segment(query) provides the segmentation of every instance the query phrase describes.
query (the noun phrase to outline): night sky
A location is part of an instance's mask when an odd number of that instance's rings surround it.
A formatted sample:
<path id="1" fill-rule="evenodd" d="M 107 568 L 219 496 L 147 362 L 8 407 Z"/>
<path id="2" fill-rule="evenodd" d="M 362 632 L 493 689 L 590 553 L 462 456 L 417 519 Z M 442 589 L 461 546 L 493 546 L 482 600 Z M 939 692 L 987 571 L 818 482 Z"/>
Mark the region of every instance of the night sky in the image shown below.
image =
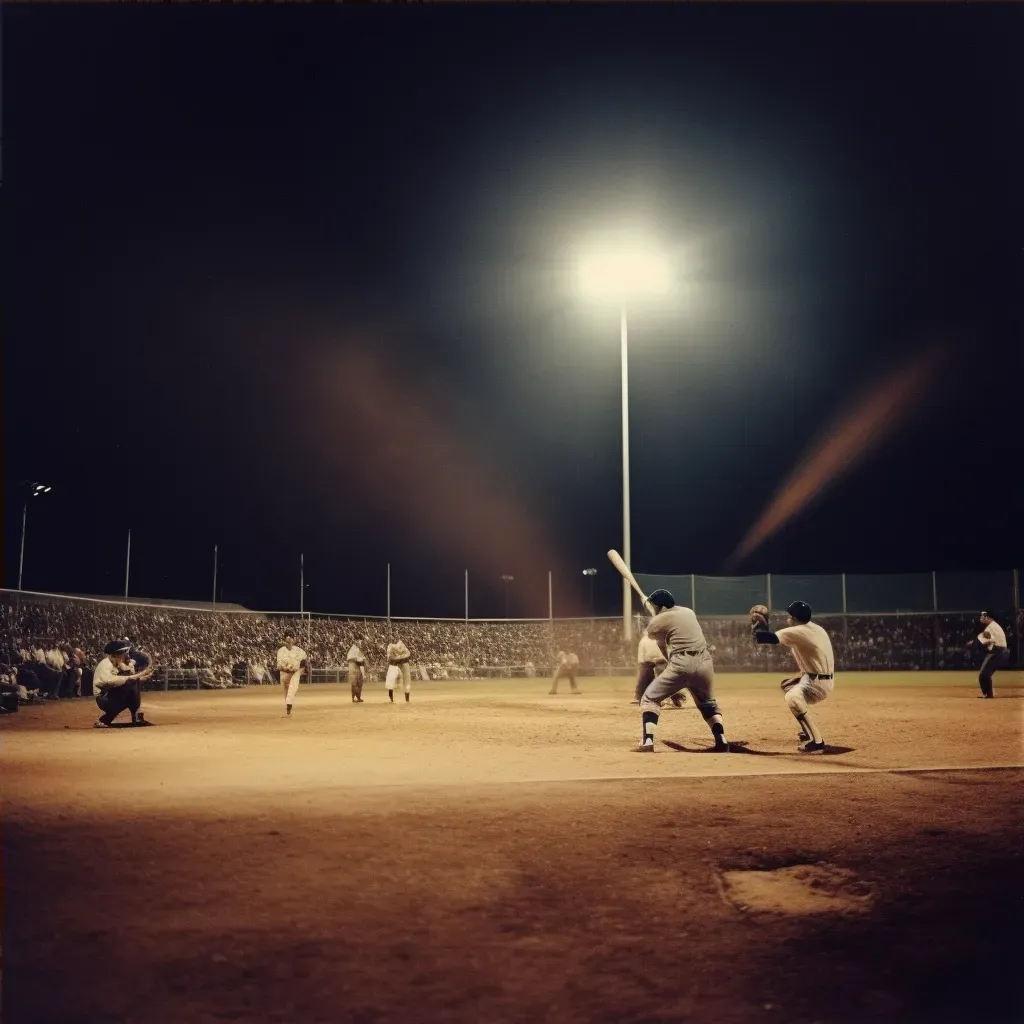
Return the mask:
<path id="1" fill-rule="evenodd" d="M 731 571 L 738 573 L 1009 568 L 1021 564 L 1022 218 L 1019 152 L 1024 94 L 1018 59 L 1024 12 L 1018 5 L 900 6 L 217 6 L 5 6 L 3 13 L 3 332 L 5 420 L 5 586 L 16 586 L 23 479 L 54 487 L 28 509 L 25 589 L 115 595 L 123 586 L 126 529 L 132 528 L 132 595 L 209 600 L 214 544 L 220 545 L 219 599 L 281 610 L 299 606 L 299 553 L 305 554 L 307 609 L 382 614 L 390 560 L 394 615 L 462 615 L 464 568 L 470 571 L 472 616 L 503 615 L 501 573 L 512 574 L 511 615 L 547 614 L 547 569 L 554 570 L 556 616 L 589 609 L 583 567 L 597 566 L 597 612 L 615 614 L 621 587 L 603 553 L 622 546 L 618 311 L 573 289 L 574 258 L 594 233 L 625 225 L 651 231 L 674 252 L 680 282 L 669 298 L 630 308 L 633 564 L 640 572 L 717 573 L 805 452 L 872 386 L 916 355 L 943 344 L 951 355 L 891 435 L 816 502 Z"/>

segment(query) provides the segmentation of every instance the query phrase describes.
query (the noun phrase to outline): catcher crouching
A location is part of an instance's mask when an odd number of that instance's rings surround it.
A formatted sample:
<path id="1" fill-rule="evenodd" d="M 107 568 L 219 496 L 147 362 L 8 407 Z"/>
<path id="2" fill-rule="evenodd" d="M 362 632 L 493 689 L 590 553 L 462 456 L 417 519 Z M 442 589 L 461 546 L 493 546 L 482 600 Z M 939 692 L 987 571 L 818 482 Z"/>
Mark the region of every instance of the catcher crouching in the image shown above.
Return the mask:
<path id="1" fill-rule="evenodd" d="M 127 641 L 117 640 L 106 645 L 103 658 L 96 667 L 93 678 L 93 684 L 97 705 L 103 713 L 95 724 L 93 728 L 108 728 L 122 711 L 129 710 L 132 725 L 142 724 L 139 714 L 141 699 L 139 684 L 153 675 L 153 668 L 151 663 L 140 671 L 126 675 L 122 673 L 130 669 L 129 656 L 131 648 Z"/>
<path id="2" fill-rule="evenodd" d="M 92 687 L 96 695 L 96 706 L 102 713 L 94 725 L 93 729 L 105 729 L 110 727 L 121 712 L 126 711 L 131 715 L 131 725 L 142 725 L 138 710 L 142 700 L 138 684 L 153 676 L 153 664 L 148 665 L 140 672 L 122 675 L 131 668 L 128 658 L 132 646 L 125 640 L 113 640 L 103 648 L 104 656 L 92 675 Z"/>

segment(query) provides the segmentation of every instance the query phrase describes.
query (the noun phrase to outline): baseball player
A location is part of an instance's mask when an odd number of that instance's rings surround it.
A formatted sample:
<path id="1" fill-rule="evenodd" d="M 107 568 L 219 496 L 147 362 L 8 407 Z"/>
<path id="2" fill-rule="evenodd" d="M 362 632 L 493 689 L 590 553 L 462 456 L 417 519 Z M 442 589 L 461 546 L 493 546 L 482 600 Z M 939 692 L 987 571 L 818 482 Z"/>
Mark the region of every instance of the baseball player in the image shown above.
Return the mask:
<path id="1" fill-rule="evenodd" d="M 155 667 L 153 658 L 147 653 L 135 647 L 128 637 L 122 637 L 121 642 L 129 647 L 124 664 L 120 674 L 134 675 L 149 670 L 151 675 Z M 134 683 L 139 699 L 139 706 L 141 703 L 141 687 L 139 683 Z M 143 713 L 139 710 L 136 717 L 139 721 L 143 720 Z"/>
<path id="2" fill-rule="evenodd" d="M 758 644 L 781 644 L 790 648 L 800 674 L 784 680 L 781 685 L 787 705 L 800 726 L 799 739 L 802 743 L 800 751 L 810 754 L 824 754 L 825 746 L 822 736 L 808 709 L 810 705 L 819 703 L 827 698 L 834 688 L 834 658 L 832 644 L 828 634 L 820 625 L 812 621 L 812 609 L 803 601 L 794 601 L 787 608 L 787 626 L 775 632 L 771 631 L 768 619 L 768 609 L 762 605 L 754 606 L 750 613 L 754 639 Z"/>
<path id="3" fill-rule="evenodd" d="M 359 646 L 360 642 L 365 642 L 361 638 L 357 638 L 353 643 L 348 652 L 346 658 L 348 674 L 348 681 L 351 689 L 352 703 L 359 703 L 363 702 L 361 695 L 363 686 L 366 680 L 366 667 L 365 658 Z"/>
<path id="4" fill-rule="evenodd" d="M 110 726 L 115 718 L 124 710 L 130 710 L 132 725 L 139 724 L 140 697 L 138 684 L 152 675 L 153 669 L 151 664 L 138 673 L 125 674 L 130 646 L 126 641 L 118 640 L 105 645 L 103 658 L 96 667 L 93 677 L 94 692 L 98 691 L 96 698 L 97 705 L 103 713 L 93 728 L 105 728 Z"/>
<path id="5" fill-rule="evenodd" d="M 284 637 L 284 645 L 278 650 L 276 664 L 285 693 L 286 709 L 286 715 L 290 717 L 295 697 L 303 674 L 308 667 L 308 657 L 305 651 L 295 645 L 295 633 L 287 632 Z"/>
<path id="6" fill-rule="evenodd" d="M 641 699 L 644 692 L 656 676 L 662 672 L 667 665 L 666 659 L 656 642 L 651 639 L 645 628 L 638 645 L 637 657 L 638 663 L 638 672 L 633 703 L 639 705 Z M 674 707 L 681 708 L 686 698 L 681 691 L 671 695 L 670 700 Z M 663 701 L 659 706 L 663 706 Z"/>
<path id="7" fill-rule="evenodd" d="M 994 695 L 993 688 L 993 676 L 995 672 L 1009 664 L 1009 652 L 1005 632 L 988 611 L 982 611 L 979 618 L 984 630 L 977 636 L 977 642 L 986 648 L 988 652 L 983 662 L 979 675 L 979 681 L 981 692 L 980 698 L 992 699 Z M 975 641 L 971 640 L 966 643 L 969 648 Z"/>
<path id="8" fill-rule="evenodd" d="M 559 651 L 557 657 L 555 672 L 552 681 L 552 685 L 549 695 L 556 695 L 558 691 L 558 683 L 561 678 L 568 678 L 570 685 L 570 691 L 576 694 L 580 693 L 576 680 L 576 671 L 579 666 L 579 659 L 576 653 Z"/>
<path id="9" fill-rule="evenodd" d="M 647 633 L 665 655 L 666 666 L 649 684 L 639 699 L 642 722 L 642 740 L 637 752 L 654 752 L 654 734 L 657 726 L 661 701 L 685 688 L 690 692 L 700 713 L 710 727 L 715 741 L 714 752 L 729 752 L 722 716 L 714 696 L 714 673 L 712 659 L 703 633 L 693 610 L 676 604 L 673 595 L 665 590 L 657 590 L 647 598 L 656 611 L 648 624 Z"/>
<path id="10" fill-rule="evenodd" d="M 399 638 L 394 643 L 390 643 L 387 648 L 388 669 L 385 682 L 390 702 L 394 703 L 394 688 L 400 680 L 403 684 L 406 703 L 410 702 L 411 696 L 411 678 L 409 664 L 412 657 L 407 647 Z"/>

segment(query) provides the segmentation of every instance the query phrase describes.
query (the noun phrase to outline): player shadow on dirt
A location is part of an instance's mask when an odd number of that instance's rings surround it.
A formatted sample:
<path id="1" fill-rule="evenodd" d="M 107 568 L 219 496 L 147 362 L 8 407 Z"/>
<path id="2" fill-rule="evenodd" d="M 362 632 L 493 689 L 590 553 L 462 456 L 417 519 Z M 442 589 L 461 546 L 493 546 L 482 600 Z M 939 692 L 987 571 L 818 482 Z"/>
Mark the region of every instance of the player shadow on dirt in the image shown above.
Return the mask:
<path id="1" fill-rule="evenodd" d="M 775 757 L 805 757 L 809 756 L 799 752 L 759 750 L 749 748 L 746 741 L 729 740 L 730 753 L 740 753 L 754 756 Z M 714 748 L 696 747 L 688 747 L 675 741 L 663 740 L 665 745 L 678 752 L 697 753 L 715 753 Z M 837 755 L 855 752 L 855 748 L 826 745 L 824 753 L 828 755 Z"/>
<path id="2" fill-rule="evenodd" d="M 146 720 L 141 722 L 133 723 L 129 721 L 121 722 L 114 722 L 105 727 L 109 730 L 122 729 L 130 729 L 148 727 L 152 726 L 156 723 Z"/>

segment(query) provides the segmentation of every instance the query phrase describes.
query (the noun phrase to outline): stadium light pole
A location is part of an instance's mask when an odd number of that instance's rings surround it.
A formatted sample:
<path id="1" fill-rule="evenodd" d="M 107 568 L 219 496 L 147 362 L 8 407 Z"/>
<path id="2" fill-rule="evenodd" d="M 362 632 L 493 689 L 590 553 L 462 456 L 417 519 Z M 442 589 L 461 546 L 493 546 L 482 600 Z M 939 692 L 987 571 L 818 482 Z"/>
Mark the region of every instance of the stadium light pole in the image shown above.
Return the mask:
<path id="1" fill-rule="evenodd" d="M 628 237 L 614 240 L 591 251 L 579 263 L 579 275 L 582 291 L 593 299 L 618 302 L 620 314 L 621 385 L 622 415 L 622 479 L 623 559 L 632 569 L 631 556 L 629 424 L 628 353 L 628 301 L 663 295 L 671 289 L 673 273 L 670 261 L 655 245 Z M 623 636 L 628 641 L 632 639 L 632 595 L 630 585 L 623 579 Z"/>
<path id="2" fill-rule="evenodd" d="M 583 575 L 589 578 L 590 586 L 590 603 L 591 617 L 593 618 L 595 613 L 594 608 L 594 578 L 597 573 L 597 568 L 588 568 L 583 570 Z"/>
<path id="3" fill-rule="evenodd" d="M 505 608 L 505 617 L 507 621 L 509 617 L 508 586 L 514 580 L 514 576 L 510 575 L 502 575 L 501 579 L 504 584 Z"/>
<path id="4" fill-rule="evenodd" d="M 22 591 L 23 570 L 28 504 L 31 499 L 51 491 L 51 486 L 35 482 L 28 484 L 23 506 L 23 513 L 20 546 L 18 582 L 18 591 Z"/>

